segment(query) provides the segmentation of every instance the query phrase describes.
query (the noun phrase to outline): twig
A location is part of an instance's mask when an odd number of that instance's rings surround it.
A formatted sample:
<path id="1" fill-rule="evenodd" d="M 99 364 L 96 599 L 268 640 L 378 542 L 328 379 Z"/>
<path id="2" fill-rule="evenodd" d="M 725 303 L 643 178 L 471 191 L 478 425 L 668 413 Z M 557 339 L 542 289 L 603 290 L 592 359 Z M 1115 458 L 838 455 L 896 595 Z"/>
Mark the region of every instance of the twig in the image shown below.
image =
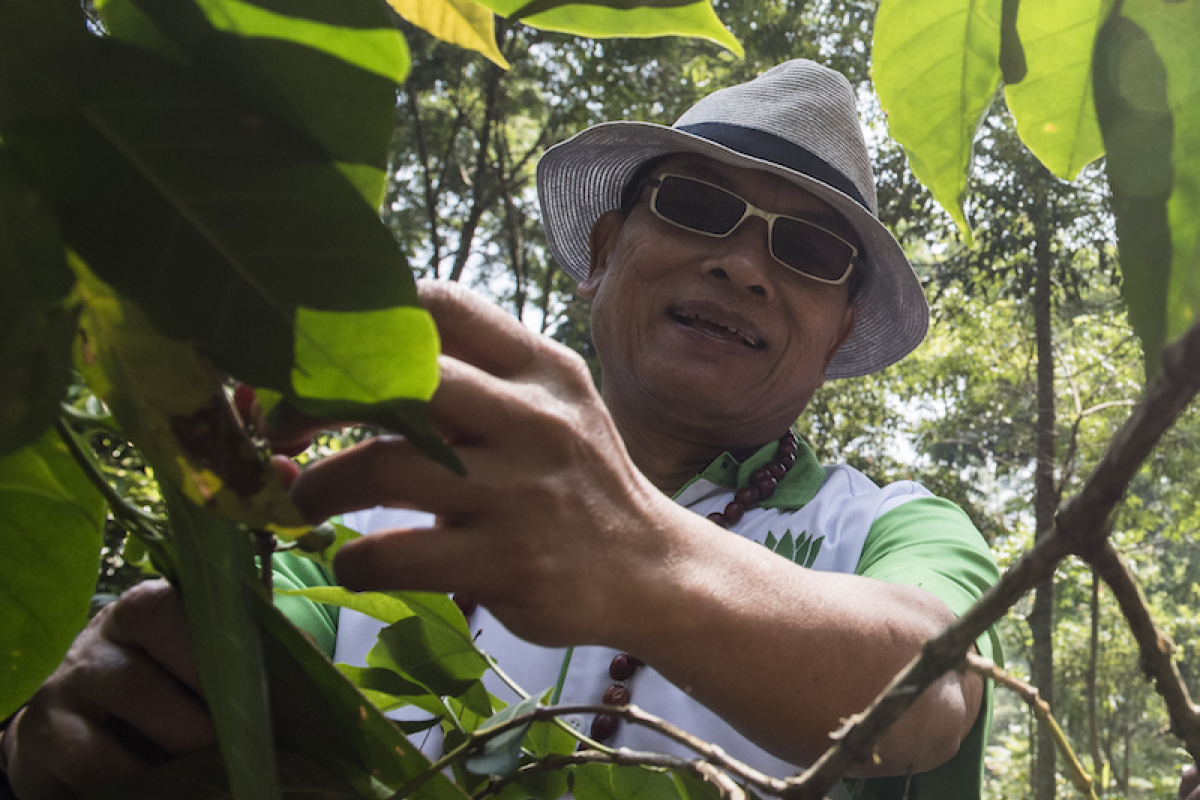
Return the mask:
<path id="1" fill-rule="evenodd" d="M 1098 800 L 1094 786 L 1094 780 L 1083 767 L 1053 715 L 1049 706 L 1040 696 L 1038 689 L 1000 669 L 991 660 L 968 652 L 967 659 L 969 669 L 1002 685 L 1020 695 L 1032 709 L 1041 723 L 1047 726 L 1066 763 L 1075 787 L 1090 800 Z"/>
<path id="2" fill-rule="evenodd" d="M 703 760 L 766 793 L 781 794 L 787 787 L 787 782 L 766 775 L 728 755 L 718 746 L 700 739 L 665 721 L 634 706 L 612 706 L 600 704 L 576 704 L 548 707 L 540 707 L 529 713 L 516 716 L 497 725 L 472 733 L 467 741 L 442 757 L 427 770 L 394 793 L 391 800 L 400 800 L 410 795 L 430 778 L 469 753 L 477 750 L 493 738 L 512 729 L 519 728 L 532 722 L 553 720 L 565 715 L 591 713 L 608 713 L 657 731 L 672 740 L 689 748 L 701 756 Z M 673 759 L 675 757 L 606 748 L 602 750 L 582 751 L 596 753 L 596 759 L 622 763 L 649 766 L 663 766 L 658 759 Z M 674 759 L 671 766 L 686 765 L 695 763 L 682 759 Z M 623 760 L 619 762 L 615 760 L 618 756 Z"/>
<path id="3" fill-rule="evenodd" d="M 1125 563 L 1109 542 L 1095 554 L 1092 565 L 1098 575 L 1110 586 L 1139 646 L 1142 670 L 1166 703 L 1170 721 L 1170 731 L 1181 739 L 1194 760 L 1200 761 L 1200 710 L 1193 702 L 1177 665 L 1171 656 L 1174 645 L 1166 634 L 1162 633 L 1152 619 L 1147 601 Z"/>

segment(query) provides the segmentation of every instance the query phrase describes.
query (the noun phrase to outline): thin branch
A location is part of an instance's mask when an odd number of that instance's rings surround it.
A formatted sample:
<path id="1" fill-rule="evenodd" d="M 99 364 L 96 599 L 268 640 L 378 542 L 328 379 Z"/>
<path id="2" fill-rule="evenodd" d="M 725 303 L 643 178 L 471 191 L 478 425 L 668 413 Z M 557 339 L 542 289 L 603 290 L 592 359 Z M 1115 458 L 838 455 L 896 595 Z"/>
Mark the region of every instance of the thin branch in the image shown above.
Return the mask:
<path id="1" fill-rule="evenodd" d="M 700 739 L 665 721 L 634 706 L 612 706 L 601 704 L 575 704 L 549 707 L 539 707 L 529 713 L 516 716 L 497 725 L 472 733 L 468 740 L 433 764 L 430 769 L 415 778 L 392 795 L 392 800 L 400 800 L 410 795 L 430 778 L 469 753 L 476 751 L 490 740 L 501 734 L 534 722 L 556 720 L 561 716 L 590 713 L 606 713 L 615 715 L 629 722 L 650 728 L 697 753 L 703 760 L 766 793 L 781 794 L 787 787 L 787 782 L 768 776 L 730 756 L 720 747 Z M 598 760 L 649 766 L 661 766 L 659 759 L 673 759 L 669 756 L 604 748 L 608 752 L 596 751 Z M 688 765 L 695 763 L 680 759 L 670 761 L 672 766 Z"/>
<path id="2" fill-rule="evenodd" d="M 148 536 L 162 538 L 162 528 L 165 524 L 165 520 L 130 503 L 114 489 L 100 472 L 89 447 L 85 444 L 80 436 L 67 423 L 62 416 L 55 420 L 55 427 L 72 457 L 81 468 L 89 480 L 99 491 L 110 508 L 114 516 L 122 526 Z"/>
<path id="3" fill-rule="evenodd" d="M 1171 731 L 1182 740 L 1194 760 L 1200 761 L 1200 709 L 1194 704 L 1176 663 L 1171 656 L 1174 646 L 1168 636 L 1159 629 L 1152 619 L 1148 603 L 1124 561 L 1107 541 L 1095 555 L 1092 564 L 1098 575 L 1110 586 L 1139 646 L 1141 667 L 1167 705 Z"/>
<path id="4" fill-rule="evenodd" d="M 1018 694 L 1031 708 L 1041 723 L 1049 729 L 1054 740 L 1067 765 L 1075 788 L 1091 800 L 1098 800 L 1094 786 L 1094 780 L 1083 767 L 1061 728 L 1052 714 L 1049 706 L 1041 697 L 1037 689 L 1029 684 L 1018 679 L 998 667 L 990 660 L 969 652 L 967 658 L 969 669 L 1002 685 Z"/>

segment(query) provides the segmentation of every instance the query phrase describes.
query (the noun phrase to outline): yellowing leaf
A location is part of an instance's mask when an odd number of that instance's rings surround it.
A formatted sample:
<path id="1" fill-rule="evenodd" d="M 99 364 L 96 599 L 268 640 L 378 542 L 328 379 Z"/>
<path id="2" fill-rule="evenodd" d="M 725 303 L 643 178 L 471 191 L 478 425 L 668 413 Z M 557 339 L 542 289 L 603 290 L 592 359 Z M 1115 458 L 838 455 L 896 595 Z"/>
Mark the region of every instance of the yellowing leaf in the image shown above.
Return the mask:
<path id="1" fill-rule="evenodd" d="M 300 307 L 296 310 L 294 367 L 292 373 L 292 386 L 297 396 L 316 400 L 341 399 L 368 403 L 397 399 L 429 400 L 436 388 L 439 375 L 436 357 L 439 347 L 437 330 L 430 314 L 421 308 L 403 306 L 373 311 L 347 312 L 322 311 Z M 354 361 L 412 364 L 408 370 L 361 370 L 349 375 L 341 366 Z"/>
<path id="2" fill-rule="evenodd" d="M 388 0 L 389 5 L 403 18 L 438 38 L 460 47 L 478 52 L 502 68 L 509 69 L 509 64 L 496 46 L 494 19 L 492 11 L 470 0 Z"/>
<path id="3" fill-rule="evenodd" d="M 890 134 L 905 147 L 913 171 L 958 224 L 969 244 L 972 238 L 963 209 L 975 137 L 980 119 L 989 107 L 1000 81 L 999 48 L 1002 0 L 884 0 L 876 16 L 872 74 L 881 103 L 888 115 Z"/>
<path id="4" fill-rule="evenodd" d="M 291 501 L 278 474 L 258 452 L 239 423 L 208 363 L 202 359 L 191 345 L 169 339 L 156 332 L 136 306 L 119 297 L 77 258 L 71 258 L 83 307 L 81 322 L 83 337 L 75 361 L 92 388 L 108 405 L 125 432 L 161 476 L 165 476 L 191 500 L 253 528 L 270 528 L 284 535 L 298 535 L 309 528 Z"/>
<path id="5" fill-rule="evenodd" d="M 717 17 L 709 0 L 688 3 L 683 0 L 587 0 L 572 3 L 559 0 L 479 0 L 481 4 L 506 17 L 517 17 L 532 27 L 597 38 L 608 37 L 648 38 L 668 35 L 694 37 L 715 42 L 741 58 L 744 54 L 742 46 Z"/>
<path id="6" fill-rule="evenodd" d="M 1107 12 L 1108 0 L 1041 0 L 1022 4 L 1016 27 L 1024 49 L 1028 72 L 1022 82 L 1005 87 L 1006 101 L 1016 121 L 1018 133 L 1025 144 L 1052 173 L 1067 180 L 1073 180 L 1082 168 L 1103 155 L 1104 149 L 1096 116 L 1092 80 L 1092 55 L 1096 33 Z"/>

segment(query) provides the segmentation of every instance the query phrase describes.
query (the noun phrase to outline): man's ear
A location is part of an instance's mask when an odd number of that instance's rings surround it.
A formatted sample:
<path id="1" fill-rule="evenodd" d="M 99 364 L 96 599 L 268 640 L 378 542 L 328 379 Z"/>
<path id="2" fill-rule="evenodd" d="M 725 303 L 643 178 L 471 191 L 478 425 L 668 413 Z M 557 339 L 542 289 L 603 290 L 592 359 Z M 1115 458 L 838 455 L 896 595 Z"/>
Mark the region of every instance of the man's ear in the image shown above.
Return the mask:
<path id="1" fill-rule="evenodd" d="M 612 210 L 601 215 L 593 226 L 589 240 L 590 251 L 589 272 L 587 277 L 579 283 L 578 294 L 584 298 L 591 299 L 595 297 L 608 266 L 608 261 L 616 246 L 625 217 L 620 211 Z"/>
<path id="2" fill-rule="evenodd" d="M 830 348 L 827 354 L 822 372 L 822 376 L 830 363 L 840 348 L 852 333 L 856 325 L 857 317 L 857 305 L 852 301 L 847 303 L 846 307 L 844 311 L 838 336 L 836 340 Z"/>

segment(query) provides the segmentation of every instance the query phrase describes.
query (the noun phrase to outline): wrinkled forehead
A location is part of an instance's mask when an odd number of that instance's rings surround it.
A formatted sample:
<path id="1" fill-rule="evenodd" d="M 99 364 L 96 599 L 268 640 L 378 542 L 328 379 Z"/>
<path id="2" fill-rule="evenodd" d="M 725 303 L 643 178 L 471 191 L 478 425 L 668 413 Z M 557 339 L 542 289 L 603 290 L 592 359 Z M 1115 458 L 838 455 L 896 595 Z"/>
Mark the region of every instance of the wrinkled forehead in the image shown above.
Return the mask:
<path id="1" fill-rule="evenodd" d="M 827 203 L 800 186 L 774 174 L 749 168 L 735 167 L 698 154 L 674 154 L 656 160 L 643 175 L 656 176 L 666 173 L 681 174 L 709 182 L 733 192 L 766 211 L 784 214 L 819 223 L 857 245 L 858 237 L 846 219 Z"/>

